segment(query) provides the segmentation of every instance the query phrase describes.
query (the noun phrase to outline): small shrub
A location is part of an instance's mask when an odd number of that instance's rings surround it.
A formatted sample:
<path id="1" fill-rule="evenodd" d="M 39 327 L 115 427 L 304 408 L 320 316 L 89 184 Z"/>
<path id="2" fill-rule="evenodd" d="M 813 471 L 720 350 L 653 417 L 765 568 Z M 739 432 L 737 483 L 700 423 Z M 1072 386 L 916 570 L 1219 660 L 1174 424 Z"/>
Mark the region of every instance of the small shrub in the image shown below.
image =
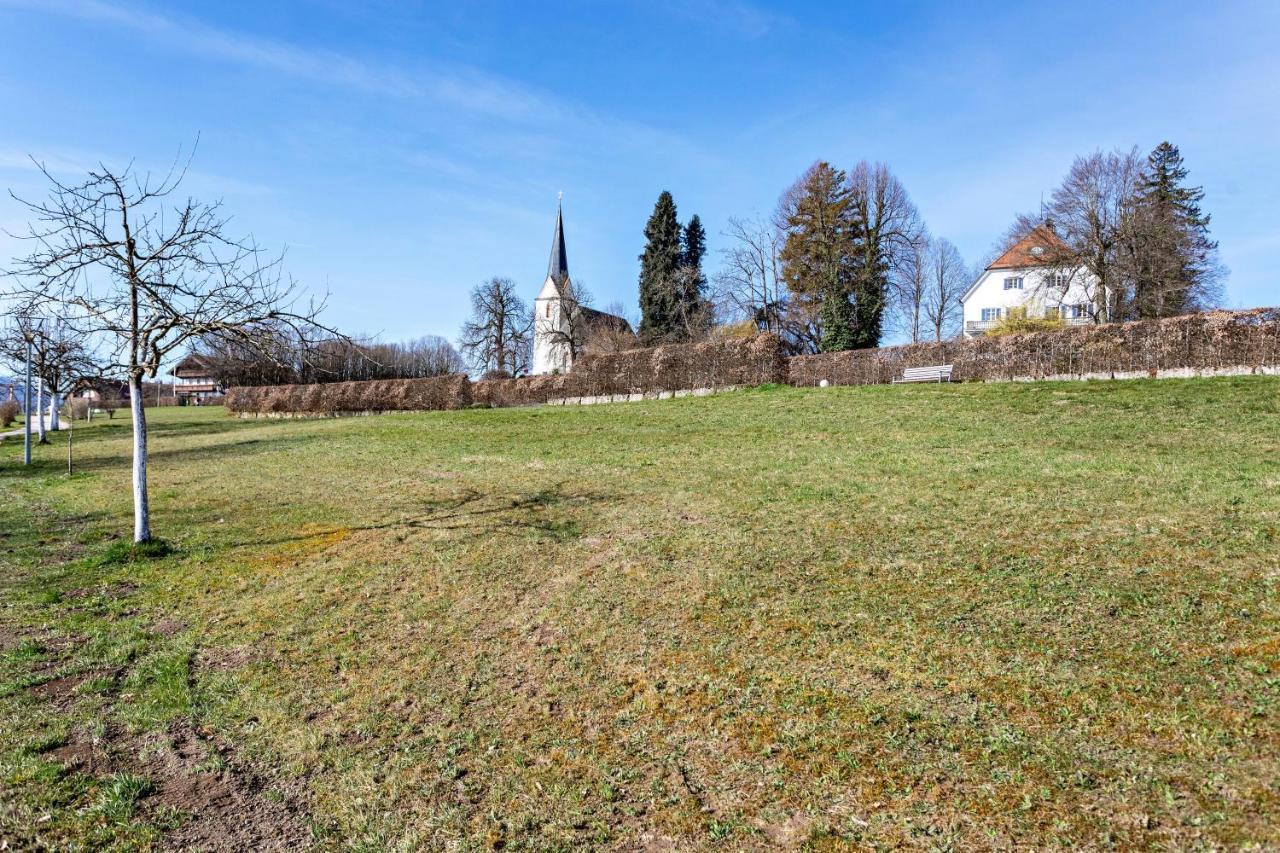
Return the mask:
<path id="1" fill-rule="evenodd" d="M 0 404 L 0 427 L 8 427 L 17 419 L 21 411 L 21 407 L 16 400 L 6 400 Z"/>
<path id="2" fill-rule="evenodd" d="M 987 332 L 988 337 L 999 337 L 1004 335 L 1051 331 L 1063 328 L 1065 324 L 1061 316 L 1055 313 L 1049 316 L 1039 317 L 1031 316 L 1025 307 L 1011 308 Z"/>

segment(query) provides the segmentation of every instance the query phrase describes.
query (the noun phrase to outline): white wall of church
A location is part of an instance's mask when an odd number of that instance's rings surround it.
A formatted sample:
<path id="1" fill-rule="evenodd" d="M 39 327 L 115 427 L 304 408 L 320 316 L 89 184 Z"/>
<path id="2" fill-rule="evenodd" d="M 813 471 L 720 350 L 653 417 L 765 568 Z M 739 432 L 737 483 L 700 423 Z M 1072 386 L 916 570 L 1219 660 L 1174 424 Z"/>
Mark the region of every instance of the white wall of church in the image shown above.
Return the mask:
<path id="1" fill-rule="evenodd" d="M 552 281 L 548 279 L 541 293 L 534 303 L 534 341 L 533 345 L 532 374 L 567 373 L 571 365 L 569 350 L 565 343 L 554 336 L 556 331 L 564 332 L 562 311 L 563 303 Z"/>

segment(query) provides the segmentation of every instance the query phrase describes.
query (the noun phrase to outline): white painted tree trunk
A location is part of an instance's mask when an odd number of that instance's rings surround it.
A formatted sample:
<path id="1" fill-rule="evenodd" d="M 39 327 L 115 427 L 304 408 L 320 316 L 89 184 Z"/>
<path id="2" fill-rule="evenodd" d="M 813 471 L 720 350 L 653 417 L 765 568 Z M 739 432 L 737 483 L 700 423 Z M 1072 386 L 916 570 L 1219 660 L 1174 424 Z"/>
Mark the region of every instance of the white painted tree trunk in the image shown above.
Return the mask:
<path id="1" fill-rule="evenodd" d="M 50 411 L 50 428 L 54 431 L 60 430 L 60 395 L 55 391 L 51 391 L 50 398 L 51 398 Z"/>
<path id="2" fill-rule="evenodd" d="M 134 512 L 134 543 L 148 542 L 151 538 L 149 522 L 149 506 L 146 474 L 147 458 L 147 431 L 143 401 L 143 391 L 141 375 L 130 375 L 129 380 L 130 402 L 133 424 L 133 454 L 132 477 Z"/>
<path id="3" fill-rule="evenodd" d="M 35 410 L 37 422 L 38 440 L 39 445 L 47 443 L 47 439 L 45 423 L 44 398 L 43 381 L 36 381 L 37 395 L 37 400 Z"/>

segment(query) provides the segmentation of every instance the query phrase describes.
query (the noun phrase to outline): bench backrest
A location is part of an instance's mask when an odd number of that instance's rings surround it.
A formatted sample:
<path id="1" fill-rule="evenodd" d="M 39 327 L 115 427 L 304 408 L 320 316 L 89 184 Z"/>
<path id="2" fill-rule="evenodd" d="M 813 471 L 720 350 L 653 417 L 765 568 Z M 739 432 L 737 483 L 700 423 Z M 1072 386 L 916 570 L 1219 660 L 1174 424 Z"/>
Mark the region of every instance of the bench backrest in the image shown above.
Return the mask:
<path id="1" fill-rule="evenodd" d="M 903 379 L 909 379 L 943 377 L 949 377 L 952 371 L 952 365 L 941 365 L 937 366 L 910 368 L 906 368 L 903 372 Z"/>

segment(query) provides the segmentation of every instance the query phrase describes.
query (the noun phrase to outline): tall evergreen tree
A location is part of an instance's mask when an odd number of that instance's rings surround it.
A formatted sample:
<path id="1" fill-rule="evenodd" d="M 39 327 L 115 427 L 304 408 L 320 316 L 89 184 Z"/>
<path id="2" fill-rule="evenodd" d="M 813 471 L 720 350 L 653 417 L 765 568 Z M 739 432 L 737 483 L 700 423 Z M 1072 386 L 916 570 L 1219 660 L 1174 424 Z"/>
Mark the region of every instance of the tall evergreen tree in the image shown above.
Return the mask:
<path id="1" fill-rule="evenodd" d="M 852 216 L 850 191 L 845 172 L 824 161 L 814 164 L 784 195 L 780 204 L 777 223 L 785 237 L 779 257 L 782 265 L 782 277 L 790 292 L 802 300 L 818 303 L 822 324 L 821 350 L 826 351 L 848 349 L 858 344 L 857 315 L 852 299 L 856 270 L 854 255 L 855 224 Z"/>
<path id="2" fill-rule="evenodd" d="M 692 339 L 701 337 L 710 326 L 712 320 L 710 303 L 706 296 L 707 278 L 701 266 L 706 253 L 706 235 L 699 216 L 695 213 L 683 230 L 680 272 L 676 279 L 677 325 L 671 332 L 671 338 Z"/>
<path id="3" fill-rule="evenodd" d="M 668 191 L 662 191 L 644 229 L 646 244 L 644 251 L 640 257 L 639 300 L 641 312 L 640 335 L 642 342 L 651 344 L 671 339 L 680 317 L 677 283 L 682 260 L 682 232 L 673 198 Z"/>
<path id="4" fill-rule="evenodd" d="M 1136 188 L 1130 208 L 1128 228 L 1133 280 L 1133 313 L 1140 318 L 1170 316 L 1206 307 L 1214 301 L 1220 272 L 1216 254 L 1217 242 L 1210 239 L 1208 229 L 1210 218 L 1200 207 L 1204 194 L 1203 188 L 1184 186 L 1188 173 L 1178 148 L 1165 140 L 1150 153 L 1145 171 Z"/>
<path id="5" fill-rule="evenodd" d="M 706 233 L 699 216 L 695 213 L 684 228 L 684 239 L 682 249 L 682 265 L 693 268 L 701 272 L 702 263 L 706 252 Z"/>

